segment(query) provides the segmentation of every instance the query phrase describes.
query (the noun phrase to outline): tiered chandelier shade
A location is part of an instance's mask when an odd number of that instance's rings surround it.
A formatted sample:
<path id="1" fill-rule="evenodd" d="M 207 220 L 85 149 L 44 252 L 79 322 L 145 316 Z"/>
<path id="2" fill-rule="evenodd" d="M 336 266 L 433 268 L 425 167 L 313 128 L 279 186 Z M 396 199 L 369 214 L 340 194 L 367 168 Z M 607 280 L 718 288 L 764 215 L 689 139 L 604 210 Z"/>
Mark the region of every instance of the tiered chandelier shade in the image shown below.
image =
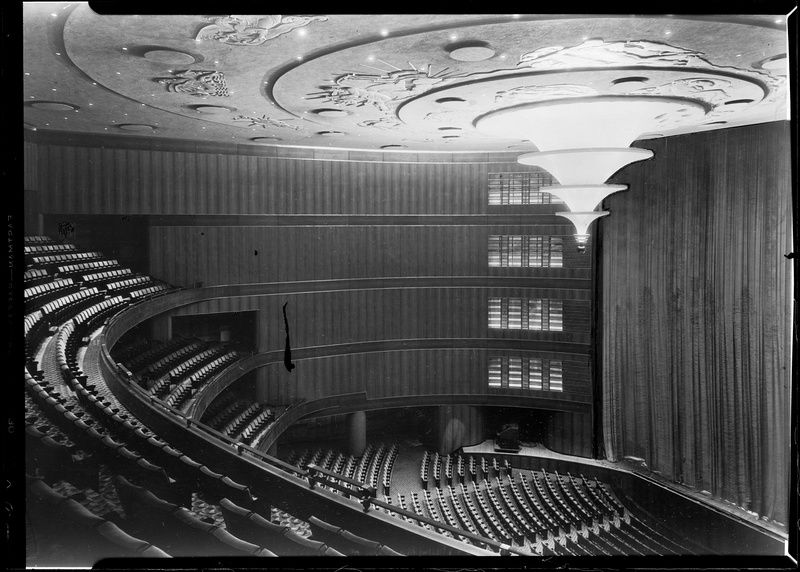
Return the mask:
<path id="1" fill-rule="evenodd" d="M 561 185 L 601 185 L 615 173 L 629 164 L 651 158 L 653 154 L 652 150 L 635 148 L 600 148 L 567 149 L 554 151 L 527 153 L 518 157 L 518 162 L 522 164 L 540 167 L 549 172 Z"/>
<path id="2" fill-rule="evenodd" d="M 630 144 L 643 134 L 702 117 L 707 110 L 701 103 L 677 97 L 608 95 L 610 96 L 580 97 L 522 104 L 493 111 L 477 119 L 474 126 L 485 132 L 501 136 L 528 139 L 536 145 L 540 152 L 523 154 L 518 159 L 518 163 L 538 166 L 548 171 L 560 184 L 539 188 L 563 201 L 570 211 L 554 213 L 569 220 L 575 227 L 578 250 L 584 252 L 589 238 L 588 228 L 593 221 L 610 213 L 594 210 L 608 195 L 627 189 L 627 185 L 604 184 L 612 175 L 629 164 L 651 158 L 654 154 L 651 150 L 630 148 Z"/>
<path id="3" fill-rule="evenodd" d="M 541 187 L 540 191 L 547 192 L 564 202 L 572 212 L 591 212 L 606 197 L 611 194 L 627 189 L 627 185 L 608 185 L 598 184 L 596 185 L 558 185 Z"/>

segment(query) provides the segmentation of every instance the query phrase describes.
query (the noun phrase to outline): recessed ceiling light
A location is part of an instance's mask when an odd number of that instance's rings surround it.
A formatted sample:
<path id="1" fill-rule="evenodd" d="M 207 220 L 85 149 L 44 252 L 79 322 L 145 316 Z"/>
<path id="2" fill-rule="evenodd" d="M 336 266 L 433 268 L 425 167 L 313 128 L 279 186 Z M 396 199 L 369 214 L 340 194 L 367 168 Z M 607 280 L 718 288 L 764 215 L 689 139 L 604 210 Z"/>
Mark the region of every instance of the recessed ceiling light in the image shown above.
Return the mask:
<path id="1" fill-rule="evenodd" d="M 381 29 L 380 32 L 381 36 L 385 37 L 389 35 L 389 30 L 384 28 L 385 29 Z"/>
<path id="2" fill-rule="evenodd" d="M 516 19 L 520 18 L 520 14 L 512 14 L 512 18 Z"/>
<path id="3" fill-rule="evenodd" d="M 122 50 L 124 51 L 128 51 L 128 48 L 127 47 L 123 47 Z"/>
<path id="4" fill-rule="evenodd" d="M 367 58 L 368 61 L 373 61 L 375 60 L 375 56 L 373 55 L 369 55 Z"/>
<path id="5" fill-rule="evenodd" d="M 25 72 L 25 74 L 23 75 L 29 76 L 31 75 L 30 72 Z"/>
<path id="6" fill-rule="evenodd" d="M 458 39 L 458 35 L 454 33 L 451 33 L 449 37 L 451 41 L 454 41 Z"/>
<path id="7" fill-rule="evenodd" d="M 57 17 L 57 15 L 58 14 L 54 13 L 49 14 L 52 16 L 50 17 Z"/>
<path id="8" fill-rule="evenodd" d="M 779 24 L 783 23 L 783 19 L 779 18 L 774 21 L 776 22 L 774 23 Z"/>
<path id="9" fill-rule="evenodd" d="M 586 41 L 588 40 L 588 36 L 583 36 L 582 39 L 582 41 Z"/>
<path id="10" fill-rule="evenodd" d="M 300 28 L 299 30 L 298 28 L 297 34 L 298 36 L 303 37 L 307 35 L 307 30 L 304 28 Z"/>
<path id="11" fill-rule="evenodd" d="M 735 58 L 736 57 L 740 57 L 743 55 L 741 54 L 736 54 Z"/>
<path id="12" fill-rule="evenodd" d="M 303 58 L 303 57 L 299 55 L 297 56 L 296 57 L 297 60 L 302 60 Z"/>
<path id="13" fill-rule="evenodd" d="M 55 55 L 60 56 L 61 56 L 61 53 L 60 52 L 56 52 Z"/>
<path id="14" fill-rule="evenodd" d="M 91 103 L 88 103 L 89 106 L 93 106 L 93 103 L 89 102 Z"/>
<path id="15" fill-rule="evenodd" d="M 500 54 L 499 58 L 501 59 L 505 59 L 507 58 L 507 54 L 503 53 L 501 54 Z"/>
<path id="16" fill-rule="evenodd" d="M 665 30 L 664 34 L 667 35 L 671 35 L 672 32 L 669 30 Z"/>
<path id="17" fill-rule="evenodd" d="M 52 91 L 54 92 L 58 90 L 55 88 L 51 88 L 51 92 Z"/>

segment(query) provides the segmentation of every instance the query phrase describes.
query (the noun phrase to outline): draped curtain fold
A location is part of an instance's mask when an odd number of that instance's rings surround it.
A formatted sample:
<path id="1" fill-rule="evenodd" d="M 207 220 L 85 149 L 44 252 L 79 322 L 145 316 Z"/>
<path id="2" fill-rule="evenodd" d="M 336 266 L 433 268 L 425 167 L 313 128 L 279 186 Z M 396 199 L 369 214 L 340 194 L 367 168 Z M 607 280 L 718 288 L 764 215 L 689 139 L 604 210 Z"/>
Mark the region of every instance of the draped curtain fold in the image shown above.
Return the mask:
<path id="1" fill-rule="evenodd" d="M 615 461 L 627 456 L 643 458 L 651 470 L 781 523 L 787 523 L 789 482 L 791 339 L 793 281 L 792 262 L 782 255 L 792 251 L 791 178 L 788 121 L 639 142 L 637 146 L 654 150 L 655 158 L 622 170 L 612 181 L 629 184 L 631 190 L 611 196 L 603 205 L 613 214 L 602 221 L 602 377 L 604 404 L 603 424 L 606 454 Z"/>

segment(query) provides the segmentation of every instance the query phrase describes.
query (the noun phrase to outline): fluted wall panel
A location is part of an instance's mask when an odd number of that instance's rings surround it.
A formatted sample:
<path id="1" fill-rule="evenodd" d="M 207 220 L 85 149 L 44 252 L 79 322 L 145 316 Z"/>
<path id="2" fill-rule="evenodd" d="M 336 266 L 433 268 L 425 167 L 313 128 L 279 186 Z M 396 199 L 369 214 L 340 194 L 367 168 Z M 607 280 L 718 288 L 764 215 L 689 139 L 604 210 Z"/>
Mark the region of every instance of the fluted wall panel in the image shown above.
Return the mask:
<path id="1" fill-rule="evenodd" d="M 486 212 L 485 188 L 488 171 L 519 167 L 505 163 L 494 164 L 478 163 L 389 163 L 298 160 L 287 158 L 132 148 L 118 149 L 46 143 L 38 145 L 40 157 L 38 169 L 45 213 L 120 214 L 264 214 L 320 213 L 333 214 L 450 214 Z"/>

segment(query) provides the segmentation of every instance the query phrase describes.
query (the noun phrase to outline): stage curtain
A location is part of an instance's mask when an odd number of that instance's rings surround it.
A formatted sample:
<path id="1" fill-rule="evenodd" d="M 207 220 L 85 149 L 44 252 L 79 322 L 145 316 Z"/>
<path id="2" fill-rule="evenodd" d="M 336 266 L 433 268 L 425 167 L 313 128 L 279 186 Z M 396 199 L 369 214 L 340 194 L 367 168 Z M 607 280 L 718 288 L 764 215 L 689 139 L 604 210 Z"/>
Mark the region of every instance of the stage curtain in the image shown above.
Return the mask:
<path id="1" fill-rule="evenodd" d="M 611 181 L 630 184 L 629 190 L 609 197 L 603 205 L 611 212 L 601 223 L 601 361 L 605 455 L 615 461 L 627 456 L 643 458 L 651 470 L 781 523 L 787 523 L 789 483 L 791 344 L 793 262 L 783 256 L 793 250 L 789 122 L 775 122 L 637 142 L 635 146 L 654 150 L 655 158 L 622 170 Z"/>

